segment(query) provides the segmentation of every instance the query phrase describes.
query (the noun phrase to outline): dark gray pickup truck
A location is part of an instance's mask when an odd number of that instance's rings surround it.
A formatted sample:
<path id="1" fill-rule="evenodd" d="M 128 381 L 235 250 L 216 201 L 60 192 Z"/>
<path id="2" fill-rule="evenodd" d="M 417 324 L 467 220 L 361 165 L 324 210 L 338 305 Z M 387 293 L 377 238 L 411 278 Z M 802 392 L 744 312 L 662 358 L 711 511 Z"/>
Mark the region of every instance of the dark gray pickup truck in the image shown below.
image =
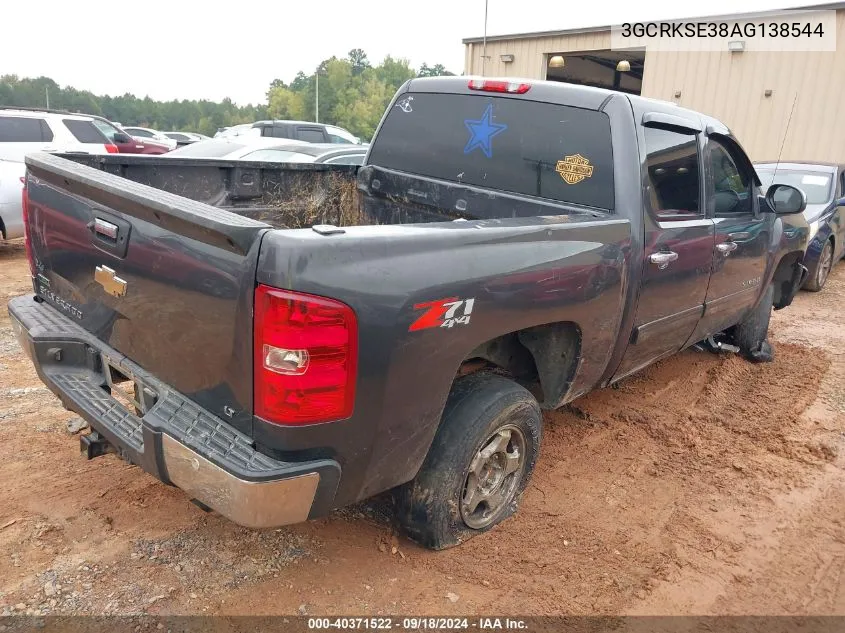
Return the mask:
<path id="1" fill-rule="evenodd" d="M 806 204 L 802 191 L 782 184 L 763 194 L 751 162 L 725 126 L 710 118 L 663 102 L 563 83 L 523 83 L 457 78 L 412 79 L 393 97 L 362 168 L 140 157 L 28 156 L 25 196 L 26 229 L 34 292 L 8 304 L 15 330 L 46 386 L 93 427 L 82 443 L 89 458 L 111 450 L 245 527 L 277 526 L 324 515 L 333 509 L 394 488 L 397 518 L 411 537 L 431 548 L 446 548 L 495 525 L 514 511 L 535 465 L 541 440 L 541 408 L 555 408 L 698 342 L 739 352 L 754 361 L 772 357 L 766 334 L 771 310 L 788 306 L 806 274 L 801 260 L 807 232 L 786 227 L 780 214 L 799 214 Z"/>

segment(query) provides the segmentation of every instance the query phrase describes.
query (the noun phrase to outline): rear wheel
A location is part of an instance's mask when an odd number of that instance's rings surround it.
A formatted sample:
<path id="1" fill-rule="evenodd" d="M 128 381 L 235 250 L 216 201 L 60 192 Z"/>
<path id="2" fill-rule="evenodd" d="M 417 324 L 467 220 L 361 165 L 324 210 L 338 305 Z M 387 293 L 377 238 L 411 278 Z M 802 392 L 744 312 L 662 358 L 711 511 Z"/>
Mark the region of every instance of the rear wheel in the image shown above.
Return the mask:
<path id="1" fill-rule="evenodd" d="M 819 291 L 824 287 L 833 265 L 833 241 L 827 240 L 822 250 L 817 268 L 816 273 L 807 283 L 805 287 L 809 290 L 815 292 Z"/>
<path id="2" fill-rule="evenodd" d="M 397 516 L 404 529 L 412 539 L 429 548 L 442 549 L 456 545 L 493 527 L 515 512 L 535 465 L 541 440 L 541 414 L 536 400 L 531 393 L 511 380 L 492 374 L 478 373 L 456 381 L 447 401 L 440 427 L 424 462 L 415 479 L 396 490 Z"/>

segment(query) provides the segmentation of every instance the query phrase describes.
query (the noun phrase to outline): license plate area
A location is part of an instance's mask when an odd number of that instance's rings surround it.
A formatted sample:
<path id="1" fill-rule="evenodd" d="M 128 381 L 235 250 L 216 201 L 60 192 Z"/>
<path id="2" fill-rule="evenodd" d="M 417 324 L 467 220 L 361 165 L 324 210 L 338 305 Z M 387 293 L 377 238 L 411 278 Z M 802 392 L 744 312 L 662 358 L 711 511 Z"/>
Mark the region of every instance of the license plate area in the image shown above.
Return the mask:
<path id="1" fill-rule="evenodd" d="M 105 354 L 101 354 L 103 372 L 106 384 L 105 388 L 117 402 L 121 404 L 123 408 L 139 417 L 143 417 L 157 400 L 157 394 L 151 389 L 143 384 L 137 377 L 127 370 L 119 367 L 108 358 Z"/>

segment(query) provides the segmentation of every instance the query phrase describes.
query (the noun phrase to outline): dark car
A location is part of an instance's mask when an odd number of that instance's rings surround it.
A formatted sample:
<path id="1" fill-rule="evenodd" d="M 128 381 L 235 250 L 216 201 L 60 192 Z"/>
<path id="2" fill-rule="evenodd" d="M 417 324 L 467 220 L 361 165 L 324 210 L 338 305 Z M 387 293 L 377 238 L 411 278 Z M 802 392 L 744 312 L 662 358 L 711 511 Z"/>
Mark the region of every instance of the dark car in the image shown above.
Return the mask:
<path id="1" fill-rule="evenodd" d="M 133 137 L 113 123 L 102 117 L 92 116 L 94 124 L 118 149 L 118 153 L 130 154 L 160 155 L 168 152 L 171 148 L 163 144 L 150 139 L 142 139 Z"/>
<path id="2" fill-rule="evenodd" d="M 242 124 L 219 129 L 214 138 L 237 136 L 243 135 L 297 140 L 315 143 L 350 144 L 361 144 L 361 139 L 355 136 L 345 129 L 338 126 L 312 122 L 287 120 L 268 120 L 247 124 Z"/>
<path id="3" fill-rule="evenodd" d="M 803 215 L 809 227 L 809 239 L 804 261 L 809 273 L 803 288 L 812 291 L 818 291 L 822 289 L 834 264 L 845 255 L 845 165 L 829 163 L 803 162 L 755 163 L 756 170 L 764 186 L 775 184 L 787 184 L 801 189 L 807 197 L 807 205 Z"/>
<path id="4" fill-rule="evenodd" d="M 243 526 L 272 527 L 327 515 L 333 509 L 394 489 L 397 521 L 416 541 L 433 548 L 450 547 L 491 528 L 515 511 L 537 461 L 543 436 L 543 409 L 556 409 L 595 388 L 607 386 L 695 343 L 721 336 L 751 362 L 773 359 L 767 335 L 771 311 L 789 306 L 804 279 L 805 236 L 786 232 L 783 217 L 805 211 L 805 195 L 793 186 L 777 185 L 764 192 L 751 162 L 728 128 L 715 119 L 660 101 L 573 84 L 439 77 L 407 81 L 390 103 L 362 166 L 257 162 L 216 158 L 28 155 L 24 214 L 33 293 L 9 301 L 11 324 L 43 382 L 94 429 L 82 439 L 86 456 L 95 457 L 110 449 Z M 291 206 L 308 212 L 295 224 L 283 216 Z M 113 389 L 122 384 L 131 396 L 123 401 Z M 223 294 L 209 290 L 227 281 Z"/>

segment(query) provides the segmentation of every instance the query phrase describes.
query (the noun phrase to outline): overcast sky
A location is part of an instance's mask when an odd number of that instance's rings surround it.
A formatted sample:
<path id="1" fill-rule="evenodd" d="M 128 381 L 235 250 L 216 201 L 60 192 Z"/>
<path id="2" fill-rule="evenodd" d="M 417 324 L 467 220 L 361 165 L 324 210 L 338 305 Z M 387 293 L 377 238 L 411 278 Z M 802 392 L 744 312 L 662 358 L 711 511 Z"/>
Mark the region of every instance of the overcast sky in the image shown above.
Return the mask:
<path id="1" fill-rule="evenodd" d="M 391 0 L 240 0 L 236 2 L 185 0 L 146 0 L 140 3 L 97 0 L 1 0 L 3 5 L 0 44 L 0 75 L 49 76 L 60 84 L 112 95 L 128 92 L 157 99 L 205 98 L 219 100 L 227 96 L 240 104 L 263 101 L 269 82 L 277 77 L 289 82 L 299 70 L 312 71 L 320 61 L 333 55 L 344 57 L 351 48 L 363 48 L 374 63 L 388 54 L 409 59 L 413 65 L 441 63 L 455 73 L 463 72 L 463 38 L 483 35 L 485 0 L 425 0 L 414 2 Z M 605 24 L 766 10 L 812 4 L 801 0 L 710 0 L 706 3 L 683 3 L 672 0 L 489 0 L 488 35 L 594 26 Z"/>

